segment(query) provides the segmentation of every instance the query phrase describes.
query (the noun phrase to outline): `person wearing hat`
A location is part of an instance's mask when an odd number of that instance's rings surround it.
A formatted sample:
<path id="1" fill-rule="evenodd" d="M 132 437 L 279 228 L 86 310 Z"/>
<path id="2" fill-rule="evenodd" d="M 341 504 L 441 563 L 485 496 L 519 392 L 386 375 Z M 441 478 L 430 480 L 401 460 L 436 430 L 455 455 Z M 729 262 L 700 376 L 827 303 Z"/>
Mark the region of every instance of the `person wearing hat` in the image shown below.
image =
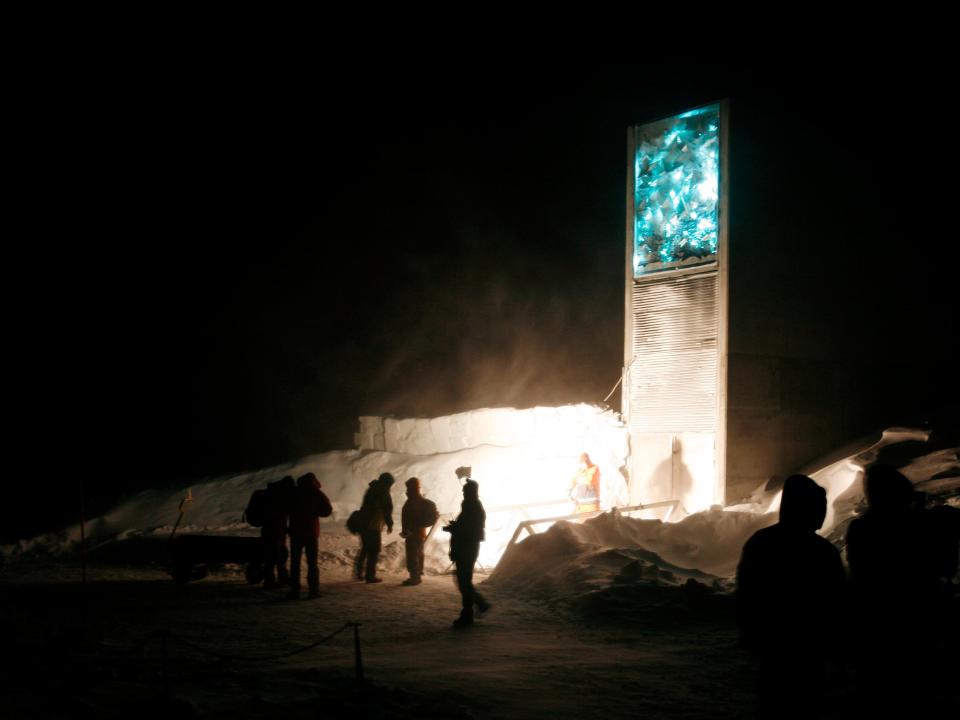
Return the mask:
<path id="1" fill-rule="evenodd" d="M 405 539 L 407 567 L 410 577 L 401 584 L 411 586 L 420 584 L 424 565 L 424 546 L 427 536 L 428 529 L 434 525 L 439 517 L 436 506 L 433 502 L 422 496 L 419 478 L 411 477 L 406 482 L 407 499 L 401 511 L 401 537 Z"/>
<path id="2" fill-rule="evenodd" d="M 306 555 L 308 592 L 310 598 L 319 597 L 318 543 L 319 533 L 319 517 L 329 517 L 332 513 L 332 506 L 328 497 L 322 492 L 320 482 L 311 471 L 297 479 L 289 525 L 289 531 L 291 539 L 290 599 L 300 599 L 301 553 Z"/>
<path id="3" fill-rule="evenodd" d="M 361 549 L 356 561 L 355 570 L 357 579 L 364 579 L 368 583 L 379 583 L 383 580 L 375 575 L 381 547 L 381 534 L 385 525 L 389 534 L 393 531 L 393 505 L 390 493 L 395 478 L 389 473 L 384 471 L 376 480 L 370 482 L 360 507 L 361 523 Z"/>
<path id="4" fill-rule="evenodd" d="M 796 474 L 787 478 L 783 486 L 778 523 L 755 532 L 744 545 L 737 571 L 736 602 L 742 642 L 758 659 L 759 718 L 813 718 L 822 715 L 826 680 L 826 661 L 832 641 L 847 629 L 839 622 L 847 616 L 844 603 L 846 578 L 839 552 L 829 540 L 817 534 L 825 519 L 827 507 L 827 491 L 808 476 Z"/>
<path id="5" fill-rule="evenodd" d="M 479 553 L 479 544 L 484 540 L 485 512 L 479 497 L 479 486 L 476 481 L 468 479 L 463 486 L 463 499 L 460 515 L 442 530 L 451 533 L 450 548 L 450 558 L 456 565 L 456 574 L 458 586 L 462 597 L 462 610 L 460 616 L 453 623 L 456 628 L 472 625 L 474 621 L 474 605 L 482 613 L 489 609 L 490 605 L 475 589 L 472 581 L 474 566 Z"/>
<path id="6" fill-rule="evenodd" d="M 264 587 L 268 589 L 288 585 L 290 581 L 288 569 L 289 552 L 287 546 L 287 540 L 289 516 L 296 502 L 296 482 L 292 476 L 285 476 L 279 481 L 268 483 L 264 508 L 264 521 L 261 527 L 261 541 L 263 545 L 264 573 Z"/>

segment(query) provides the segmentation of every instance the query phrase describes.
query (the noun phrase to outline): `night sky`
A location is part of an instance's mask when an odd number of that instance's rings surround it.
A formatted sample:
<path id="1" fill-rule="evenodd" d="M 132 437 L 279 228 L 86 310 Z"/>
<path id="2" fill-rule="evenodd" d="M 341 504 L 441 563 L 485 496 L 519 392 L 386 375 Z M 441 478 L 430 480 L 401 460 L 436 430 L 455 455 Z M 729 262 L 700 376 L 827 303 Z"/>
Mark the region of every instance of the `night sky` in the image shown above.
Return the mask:
<path id="1" fill-rule="evenodd" d="M 920 354 L 941 369 L 955 313 L 948 288 L 959 257 L 949 180 L 955 132 L 944 121 L 936 79 L 912 70 L 860 63 L 831 69 L 698 65 L 661 73 L 629 66 L 586 69 L 390 67 L 342 74 L 329 68 L 307 77 L 222 65 L 187 71 L 159 67 L 79 107 L 90 133 L 70 132 L 58 141 L 97 173 L 72 178 L 109 178 L 93 187 L 74 247 L 90 272 L 70 286 L 83 305 L 66 302 L 62 338 L 70 359 L 45 357 L 44 372 L 57 375 L 71 391 L 68 413 L 43 408 L 43 445 L 67 447 L 81 426 L 95 435 L 57 476 L 58 499 L 4 524 L 4 540 L 73 521 L 74 481 L 85 481 L 91 513 L 138 489 L 273 464 L 315 452 L 350 447 L 359 414 L 435 415 L 486 406 L 600 402 L 618 379 L 622 362 L 626 127 L 727 97 L 732 101 L 732 123 L 745 123 L 734 148 L 732 242 L 739 226 L 820 238 L 834 256 L 828 281 L 850 280 L 851 301 L 860 307 L 896 307 L 866 338 L 899 357 Z M 46 492 L 39 483 L 22 483 L 13 504 L 35 504 Z"/>

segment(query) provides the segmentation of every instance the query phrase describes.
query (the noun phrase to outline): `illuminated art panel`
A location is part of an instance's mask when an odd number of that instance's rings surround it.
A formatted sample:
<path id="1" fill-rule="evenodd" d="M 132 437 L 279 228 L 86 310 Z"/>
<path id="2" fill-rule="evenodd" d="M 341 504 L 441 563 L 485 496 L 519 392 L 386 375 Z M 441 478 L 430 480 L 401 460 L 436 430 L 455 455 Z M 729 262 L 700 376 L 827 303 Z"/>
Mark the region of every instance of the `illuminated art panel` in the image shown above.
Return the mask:
<path id="1" fill-rule="evenodd" d="M 634 232 L 633 277 L 666 270 L 716 262 L 718 242 L 719 158 L 720 106 L 712 105 L 635 128 L 634 189 Z"/>

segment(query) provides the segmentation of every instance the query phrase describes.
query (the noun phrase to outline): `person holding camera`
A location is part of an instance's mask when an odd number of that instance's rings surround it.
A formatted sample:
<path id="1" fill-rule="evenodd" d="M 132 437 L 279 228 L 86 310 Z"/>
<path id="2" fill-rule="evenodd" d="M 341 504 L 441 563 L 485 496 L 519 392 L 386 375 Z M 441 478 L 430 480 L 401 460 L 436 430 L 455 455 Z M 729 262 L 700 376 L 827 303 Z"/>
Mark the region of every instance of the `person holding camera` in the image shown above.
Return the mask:
<path id="1" fill-rule="evenodd" d="M 458 477 L 468 476 L 463 488 L 463 500 L 459 516 L 442 530 L 451 534 L 450 547 L 450 559 L 456 564 L 456 578 L 462 598 L 462 608 L 459 618 L 452 623 L 456 629 L 474 624 L 474 605 L 482 613 L 489 609 L 490 605 L 473 586 L 473 571 L 479 552 L 479 544 L 484 540 L 485 518 L 485 511 L 479 499 L 479 484 L 469 478 L 469 468 L 458 468 Z"/>

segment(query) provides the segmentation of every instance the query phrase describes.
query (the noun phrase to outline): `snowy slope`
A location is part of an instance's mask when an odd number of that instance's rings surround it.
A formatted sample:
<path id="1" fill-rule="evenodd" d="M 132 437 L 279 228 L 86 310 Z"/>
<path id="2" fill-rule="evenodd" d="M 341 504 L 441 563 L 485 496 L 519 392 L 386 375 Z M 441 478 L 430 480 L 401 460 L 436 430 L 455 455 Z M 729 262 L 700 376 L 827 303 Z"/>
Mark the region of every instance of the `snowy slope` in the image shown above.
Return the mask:
<path id="1" fill-rule="evenodd" d="M 569 513 L 571 507 L 565 496 L 580 453 L 587 450 L 601 469 L 607 505 L 626 503 L 626 484 L 620 470 L 626 460 L 627 434 L 616 413 L 586 404 L 556 408 L 539 407 L 526 410 L 507 408 L 478 410 L 444 418 L 424 419 L 361 418 L 361 431 L 357 436 L 359 449 L 323 453 L 265 469 L 207 480 L 190 488 L 144 491 L 118 505 L 106 514 L 88 521 L 86 531 L 90 548 L 122 539 L 169 536 L 178 518 L 180 504 L 188 492 L 192 495 L 177 533 L 217 533 L 254 535 L 259 532 L 242 521 L 242 513 L 253 490 L 286 476 L 314 472 L 333 505 L 333 516 L 321 522 L 324 533 L 342 535 L 345 519 L 358 507 L 369 482 L 385 471 L 396 476 L 393 494 L 397 532 L 407 477 L 419 476 L 424 494 L 436 503 L 442 516 L 451 517 L 459 511 L 462 485 L 454 473 L 459 466 L 471 466 L 488 513 L 488 541 L 483 547 L 480 562 L 495 564 L 521 519 Z M 3 548 L 6 557 L 42 552 L 55 553 L 73 551 L 81 539 L 78 525 Z M 436 533 L 441 548 L 433 554 L 444 556 L 445 533 Z M 356 544 L 345 540 L 338 545 Z"/>
<path id="2" fill-rule="evenodd" d="M 358 506 L 370 480 L 389 470 L 397 479 L 393 492 L 397 530 L 406 477 L 419 476 L 425 495 L 434 500 L 445 519 L 458 513 L 462 487 L 454 472 L 460 465 L 472 466 L 488 513 L 487 540 L 482 547 L 480 563 L 490 569 L 503 558 L 492 578 L 499 585 L 541 589 L 579 583 L 584 588 L 613 581 L 629 564 L 632 573 L 651 573 L 661 581 L 681 583 L 690 577 L 707 581 L 733 576 L 743 543 L 753 532 L 777 521 L 780 487 L 759 487 L 747 503 L 693 514 L 675 523 L 609 513 L 579 524 L 563 522 L 538 526 L 539 533 L 506 550 L 508 542 L 521 520 L 568 514 L 572 508 L 564 496 L 578 454 L 587 448 L 602 469 L 606 506 L 627 504 L 626 486 L 619 471 L 625 462 L 626 431 L 613 413 L 586 405 L 552 408 L 482 410 L 430 421 L 362 418 L 357 449 L 320 454 L 262 470 L 217 478 L 195 485 L 178 532 L 253 535 L 258 533 L 240 518 L 252 491 L 282 477 L 314 471 L 334 505 L 333 517 L 322 521 L 322 559 L 331 564 L 347 564 L 358 543 L 342 528 L 347 515 Z M 879 441 L 845 449 L 849 454 L 804 469 L 828 491 L 828 515 L 822 533 L 841 546 L 846 526 L 863 504 L 862 468 L 895 455 L 906 476 L 920 489 L 955 505 L 960 494 L 960 466 L 957 448 L 929 449 L 927 431 L 896 428 L 885 431 Z M 187 489 L 142 492 L 87 524 L 91 550 L 122 540 L 169 537 Z M 3 548 L 6 558 L 72 551 L 80 539 L 79 525 Z M 446 566 L 447 535 L 438 531 L 428 547 L 428 568 L 443 570 Z M 399 571 L 402 567 L 402 548 L 396 534 L 385 536 L 384 566 Z"/>

